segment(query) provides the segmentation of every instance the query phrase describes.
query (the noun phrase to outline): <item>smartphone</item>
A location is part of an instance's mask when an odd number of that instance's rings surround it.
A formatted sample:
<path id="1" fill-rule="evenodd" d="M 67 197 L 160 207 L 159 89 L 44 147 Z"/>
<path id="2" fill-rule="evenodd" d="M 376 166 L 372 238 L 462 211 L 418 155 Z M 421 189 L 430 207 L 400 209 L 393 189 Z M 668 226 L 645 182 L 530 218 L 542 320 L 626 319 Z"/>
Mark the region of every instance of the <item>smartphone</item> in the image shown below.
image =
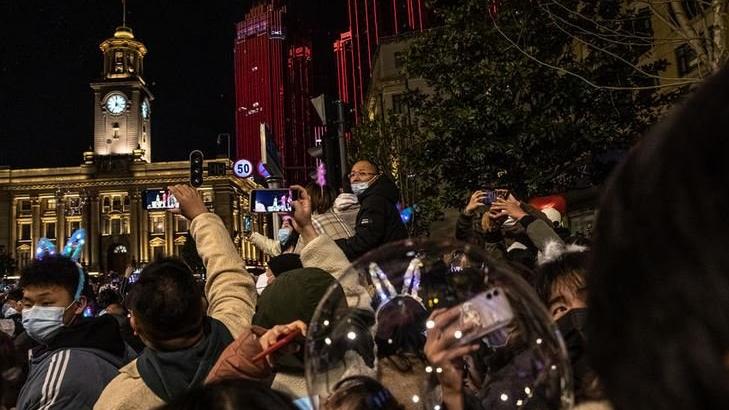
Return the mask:
<path id="1" fill-rule="evenodd" d="M 491 205 L 497 199 L 507 199 L 510 193 L 508 189 L 502 188 L 496 189 L 485 189 L 482 191 L 486 194 L 484 197 L 483 201 L 482 201 L 484 205 Z"/>
<path id="2" fill-rule="evenodd" d="M 249 234 L 252 232 L 253 228 L 253 220 L 251 215 L 247 214 L 248 215 L 244 215 L 243 222 L 243 231 L 245 234 Z"/>
<path id="3" fill-rule="evenodd" d="M 144 191 L 143 202 L 145 209 L 150 210 L 166 210 L 179 208 L 179 204 L 173 194 L 166 189 L 149 189 Z"/>
<path id="4" fill-rule="evenodd" d="M 83 312 L 83 317 L 86 318 L 91 318 L 95 316 L 94 313 L 92 306 L 88 305 L 87 305 Z"/>
<path id="5" fill-rule="evenodd" d="M 259 189 L 255 190 L 252 190 L 250 196 L 251 212 L 260 213 L 287 213 L 292 211 L 291 202 L 291 193 L 289 189 Z"/>
<path id="6" fill-rule="evenodd" d="M 252 360 L 253 362 L 257 362 L 272 354 L 295 341 L 301 334 L 297 329 L 277 341 L 276 343 L 270 346 L 262 352 L 253 357 Z"/>
<path id="7" fill-rule="evenodd" d="M 514 318 L 514 313 L 506 296 L 502 289 L 498 287 L 495 287 L 479 294 L 461 305 L 460 323 L 462 327 L 473 326 L 473 330 L 464 335 L 460 343 L 465 344 L 488 335 L 493 332 L 502 329 L 511 323 Z"/>

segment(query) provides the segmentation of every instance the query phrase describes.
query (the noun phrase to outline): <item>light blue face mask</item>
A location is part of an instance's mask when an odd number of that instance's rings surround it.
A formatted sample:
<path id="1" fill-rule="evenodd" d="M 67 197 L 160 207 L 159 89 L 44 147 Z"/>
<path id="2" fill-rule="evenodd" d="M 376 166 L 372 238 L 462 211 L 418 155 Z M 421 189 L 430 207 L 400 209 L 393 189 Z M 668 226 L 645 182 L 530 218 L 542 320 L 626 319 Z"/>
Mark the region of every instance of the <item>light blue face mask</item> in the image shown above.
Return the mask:
<path id="1" fill-rule="evenodd" d="M 76 300 L 65 308 L 61 307 L 54 307 L 34 306 L 30 308 L 23 309 L 22 314 L 22 323 L 28 335 L 37 342 L 46 345 L 61 330 L 64 325 L 63 318 L 67 309 L 74 305 Z"/>
<path id="2" fill-rule="evenodd" d="M 355 195 L 359 196 L 360 195 L 369 188 L 369 182 L 356 182 L 351 184 L 352 191 Z"/>
<path id="3" fill-rule="evenodd" d="M 279 243 L 283 245 L 288 239 L 291 233 L 291 229 L 289 228 L 280 228 L 278 232 L 278 237 Z"/>

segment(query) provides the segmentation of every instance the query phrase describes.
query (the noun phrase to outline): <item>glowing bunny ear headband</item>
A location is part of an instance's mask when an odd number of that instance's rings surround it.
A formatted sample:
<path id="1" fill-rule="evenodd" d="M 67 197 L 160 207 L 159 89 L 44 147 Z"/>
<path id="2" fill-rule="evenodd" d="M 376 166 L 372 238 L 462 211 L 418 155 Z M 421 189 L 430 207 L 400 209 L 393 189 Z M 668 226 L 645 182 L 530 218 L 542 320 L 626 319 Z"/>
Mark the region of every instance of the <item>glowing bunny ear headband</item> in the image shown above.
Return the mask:
<path id="1" fill-rule="evenodd" d="M 63 248 L 61 255 L 70 258 L 77 265 L 79 273 L 79 281 L 75 295 L 74 300 L 78 301 L 85 284 L 85 278 L 82 267 L 78 261 L 82 253 L 86 240 L 86 232 L 82 227 L 73 232 Z M 38 240 L 36 248 L 36 260 L 42 260 L 48 256 L 53 256 L 57 255 L 57 250 L 55 244 L 45 237 Z"/>
<path id="2" fill-rule="evenodd" d="M 397 297 L 410 297 L 424 307 L 421 299 L 418 295 L 420 287 L 421 269 L 423 264 L 420 258 L 414 257 L 410 262 L 404 276 L 404 280 L 401 292 L 398 293 L 386 275 L 376 263 L 370 263 L 369 268 L 369 272 L 370 278 L 380 299 L 380 305 L 378 311 L 385 305 Z"/>

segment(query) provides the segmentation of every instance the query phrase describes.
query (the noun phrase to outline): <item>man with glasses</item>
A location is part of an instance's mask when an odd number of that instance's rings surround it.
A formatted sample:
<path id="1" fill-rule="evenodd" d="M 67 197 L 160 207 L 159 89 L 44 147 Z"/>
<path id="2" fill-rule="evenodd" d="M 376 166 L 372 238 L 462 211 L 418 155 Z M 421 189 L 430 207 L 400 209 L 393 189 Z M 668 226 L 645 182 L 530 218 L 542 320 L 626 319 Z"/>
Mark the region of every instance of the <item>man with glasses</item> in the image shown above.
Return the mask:
<path id="1" fill-rule="evenodd" d="M 397 204 L 400 199 L 400 194 L 396 185 L 379 171 L 375 165 L 368 161 L 362 160 L 354 164 L 349 175 L 353 193 L 358 197 L 361 207 L 357 216 L 355 231 L 355 235 L 349 238 L 336 241 L 349 259 L 354 260 L 365 253 L 386 243 L 406 239 L 408 235 L 397 208 Z"/>

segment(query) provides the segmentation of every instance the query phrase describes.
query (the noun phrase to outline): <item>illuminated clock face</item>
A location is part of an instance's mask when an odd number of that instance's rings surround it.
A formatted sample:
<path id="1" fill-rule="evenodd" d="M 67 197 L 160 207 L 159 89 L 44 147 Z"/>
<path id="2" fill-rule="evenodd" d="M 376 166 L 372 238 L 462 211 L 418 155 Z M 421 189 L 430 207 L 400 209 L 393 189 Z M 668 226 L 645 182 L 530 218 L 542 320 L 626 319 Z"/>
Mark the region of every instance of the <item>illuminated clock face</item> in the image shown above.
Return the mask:
<path id="1" fill-rule="evenodd" d="M 107 111 L 114 115 L 118 115 L 122 113 L 126 108 L 127 104 L 127 100 L 125 96 L 119 93 L 115 93 L 108 97 L 105 104 Z"/>
<path id="2" fill-rule="evenodd" d="M 142 103 L 141 108 L 141 112 L 142 116 L 145 120 L 149 119 L 150 113 L 150 106 L 149 102 L 146 98 Z"/>

